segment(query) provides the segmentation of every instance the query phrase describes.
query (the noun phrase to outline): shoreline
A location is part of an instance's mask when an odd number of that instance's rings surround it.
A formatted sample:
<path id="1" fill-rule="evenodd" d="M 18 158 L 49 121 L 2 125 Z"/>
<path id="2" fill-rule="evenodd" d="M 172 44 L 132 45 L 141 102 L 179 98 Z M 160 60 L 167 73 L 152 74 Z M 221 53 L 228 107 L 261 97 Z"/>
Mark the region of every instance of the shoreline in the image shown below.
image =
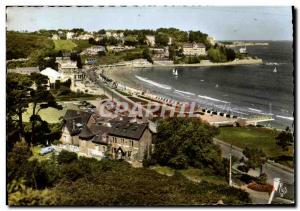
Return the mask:
<path id="1" fill-rule="evenodd" d="M 98 67 L 107 70 L 107 69 L 120 68 L 141 68 L 162 67 L 204 67 L 223 66 L 244 65 L 256 65 L 263 64 L 263 60 L 261 59 L 256 59 L 251 58 L 247 59 L 235 60 L 228 62 L 214 63 L 209 60 L 201 60 L 200 63 L 190 64 L 174 64 L 169 62 L 171 61 L 154 61 L 154 65 L 148 62 L 135 63 L 135 65 L 132 61 L 130 62 L 126 62 L 122 64 L 115 63 L 117 64 L 98 65 Z"/>

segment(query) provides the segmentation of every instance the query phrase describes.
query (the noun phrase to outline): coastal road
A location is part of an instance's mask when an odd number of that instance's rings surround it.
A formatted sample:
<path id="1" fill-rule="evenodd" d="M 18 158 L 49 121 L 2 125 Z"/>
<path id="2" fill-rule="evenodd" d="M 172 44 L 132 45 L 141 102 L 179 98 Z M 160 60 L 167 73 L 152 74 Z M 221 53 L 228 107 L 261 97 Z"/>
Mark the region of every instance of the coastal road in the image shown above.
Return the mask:
<path id="1" fill-rule="evenodd" d="M 262 172 L 267 174 L 267 182 L 270 184 L 274 183 L 273 182 L 273 178 L 280 178 L 287 188 L 287 192 L 285 196 L 289 198 L 290 199 L 294 199 L 294 172 L 290 169 L 281 165 L 270 162 L 266 162 L 263 166 L 262 170 L 264 171 Z M 243 154 L 243 150 L 244 149 L 233 146 L 231 150 L 231 145 L 220 140 L 214 138 L 213 141 L 216 144 L 221 147 L 220 148 L 222 153 L 222 157 L 227 158 L 229 158 L 230 151 L 233 157 L 234 156 L 240 159 L 245 156 Z"/>

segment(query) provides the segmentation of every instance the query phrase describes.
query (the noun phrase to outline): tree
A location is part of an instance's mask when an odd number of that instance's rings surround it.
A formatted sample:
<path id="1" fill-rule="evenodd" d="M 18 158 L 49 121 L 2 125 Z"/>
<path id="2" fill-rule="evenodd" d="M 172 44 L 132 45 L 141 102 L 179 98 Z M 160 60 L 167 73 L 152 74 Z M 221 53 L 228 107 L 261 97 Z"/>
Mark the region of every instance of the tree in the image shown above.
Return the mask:
<path id="1" fill-rule="evenodd" d="M 130 35 L 126 37 L 124 43 L 126 45 L 131 46 L 135 46 L 138 42 L 138 38 L 137 40 L 136 36 Z"/>
<path id="2" fill-rule="evenodd" d="M 292 145 L 294 141 L 293 134 L 292 134 L 290 129 L 288 126 L 284 131 L 280 132 L 278 136 L 276 138 L 276 144 L 281 147 L 283 151 L 287 151 L 288 150 L 288 146 L 291 146 Z"/>
<path id="3" fill-rule="evenodd" d="M 97 32 L 101 35 L 107 34 L 106 33 L 105 29 L 102 29 Z"/>
<path id="4" fill-rule="evenodd" d="M 27 160 L 31 157 L 32 153 L 29 146 L 25 141 L 24 139 L 20 141 L 15 143 L 13 147 L 11 152 L 8 153 L 7 160 L 7 175 L 8 181 L 12 181 L 14 179 L 24 176 L 24 172 L 27 168 L 26 167 Z"/>
<path id="5" fill-rule="evenodd" d="M 226 62 L 227 60 L 226 55 L 224 55 L 224 54 L 220 49 L 216 48 L 217 49 L 211 48 L 208 51 L 208 56 L 212 62 Z"/>
<path id="6" fill-rule="evenodd" d="M 195 118 L 185 118 L 175 117 L 159 121 L 158 126 L 158 130 L 156 138 L 154 140 L 155 147 L 152 156 L 153 158 L 158 164 L 170 166 L 178 168 L 185 168 L 188 166 L 192 166 L 198 168 L 206 167 L 220 174 L 222 168 L 224 168 L 219 147 L 213 144 L 212 137 L 218 133 L 217 129 Z"/>
<path id="7" fill-rule="evenodd" d="M 20 137 L 23 137 L 24 133 L 24 129 L 22 117 L 23 113 L 27 110 L 29 101 L 30 101 L 28 94 L 32 90 L 31 87 L 33 83 L 28 76 L 20 75 L 22 74 L 12 73 L 8 73 L 7 76 L 7 108 L 6 106 L 7 111 L 6 111 L 8 127 L 8 131 L 11 130 L 10 126 L 12 126 L 16 120 L 18 123 L 18 128 Z M 19 119 L 15 120 L 15 116 L 19 117 L 17 118 Z"/>
<path id="8" fill-rule="evenodd" d="M 73 152 L 65 151 L 67 150 L 62 150 L 59 154 L 57 158 L 58 163 L 60 164 L 71 163 L 73 161 L 77 160 L 77 154 Z"/>
<path id="9" fill-rule="evenodd" d="M 243 152 L 243 154 L 249 159 L 246 161 L 246 165 L 250 168 L 252 168 L 254 169 L 258 167 L 261 167 L 266 161 L 266 155 L 261 149 L 253 148 L 248 148 L 247 146 Z"/>
<path id="10" fill-rule="evenodd" d="M 148 62 L 153 63 L 153 61 L 151 57 L 150 52 L 148 48 L 145 48 L 143 51 L 143 56 L 145 60 L 146 58 Z"/>
<path id="11" fill-rule="evenodd" d="M 169 36 L 167 34 L 160 32 L 156 34 L 155 37 L 155 41 L 156 45 L 161 46 L 167 46 L 169 41 Z"/>
<path id="12" fill-rule="evenodd" d="M 234 50 L 230 48 L 224 48 L 224 52 L 226 56 L 227 61 L 232 61 L 236 58 L 236 54 Z"/>
<path id="13" fill-rule="evenodd" d="M 30 101 L 33 105 L 32 112 L 32 114 L 30 118 L 31 126 L 31 142 L 36 145 L 36 134 L 35 127 L 37 122 L 42 122 L 42 121 L 41 117 L 37 114 L 39 114 L 40 110 L 49 108 L 50 107 L 60 110 L 62 109 L 62 106 L 57 104 L 57 103 L 51 93 L 48 89 L 48 77 L 40 74 L 39 73 L 35 73 L 31 75 L 31 79 L 33 80 L 36 85 L 36 89 L 31 90 L 30 95 L 31 96 Z"/>

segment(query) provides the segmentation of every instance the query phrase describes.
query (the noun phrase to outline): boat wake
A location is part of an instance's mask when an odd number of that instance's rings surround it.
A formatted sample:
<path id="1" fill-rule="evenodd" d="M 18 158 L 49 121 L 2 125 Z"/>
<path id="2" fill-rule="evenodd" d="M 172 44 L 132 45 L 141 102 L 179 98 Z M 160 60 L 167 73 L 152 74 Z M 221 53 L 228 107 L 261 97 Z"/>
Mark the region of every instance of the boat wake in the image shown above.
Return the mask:
<path id="1" fill-rule="evenodd" d="M 276 117 L 289 120 L 292 121 L 294 121 L 294 117 L 283 116 L 277 115 L 276 116 Z"/>
<path id="2" fill-rule="evenodd" d="M 267 62 L 264 64 L 268 66 L 272 66 L 276 65 L 276 66 L 280 64 L 276 62 Z"/>
<path id="3" fill-rule="evenodd" d="M 257 113 L 262 113 L 262 110 L 251 108 L 247 108 L 251 111 L 253 111 Z"/>
<path id="4" fill-rule="evenodd" d="M 230 102 L 220 100 L 218 99 L 206 96 L 198 95 L 198 97 L 208 100 L 219 102 L 225 103 L 229 103 Z"/>
<path id="5" fill-rule="evenodd" d="M 154 81 L 150 80 L 146 78 L 145 78 L 135 75 L 135 77 L 141 81 L 142 81 L 154 86 L 165 89 L 170 90 L 172 89 L 172 87 L 167 85 L 158 83 Z"/>
<path id="6" fill-rule="evenodd" d="M 178 90 L 175 89 L 174 92 L 177 93 L 189 95 L 194 96 L 196 95 L 193 93 L 184 91 Z"/>

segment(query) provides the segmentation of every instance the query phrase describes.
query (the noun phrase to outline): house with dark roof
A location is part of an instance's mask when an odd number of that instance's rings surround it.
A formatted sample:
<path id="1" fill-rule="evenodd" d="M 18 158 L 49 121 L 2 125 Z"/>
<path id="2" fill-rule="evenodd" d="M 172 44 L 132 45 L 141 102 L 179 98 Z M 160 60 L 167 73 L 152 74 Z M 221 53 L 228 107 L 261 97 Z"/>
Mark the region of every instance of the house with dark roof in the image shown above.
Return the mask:
<path id="1" fill-rule="evenodd" d="M 106 118 L 100 116 L 94 113 L 83 112 L 83 111 L 68 110 L 64 118 L 65 123 L 63 129 L 61 141 L 63 145 L 72 145 L 72 148 L 77 147 L 78 151 L 81 155 L 104 158 L 108 154 L 114 159 L 123 159 L 131 162 L 138 161 L 141 163 L 146 153 L 150 153 L 150 148 L 152 144 L 152 134 L 149 129 L 148 123 L 138 123 L 135 118 L 126 117 Z"/>
<path id="2" fill-rule="evenodd" d="M 70 145 L 79 146 L 79 139 L 78 135 L 81 131 L 81 130 L 88 122 L 91 119 L 92 113 L 82 111 L 78 110 L 67 110 L 65 115 L 64 118 L 64 125 L 62 129 L 62 135 L 60 141 L 64 144 Z"/>

